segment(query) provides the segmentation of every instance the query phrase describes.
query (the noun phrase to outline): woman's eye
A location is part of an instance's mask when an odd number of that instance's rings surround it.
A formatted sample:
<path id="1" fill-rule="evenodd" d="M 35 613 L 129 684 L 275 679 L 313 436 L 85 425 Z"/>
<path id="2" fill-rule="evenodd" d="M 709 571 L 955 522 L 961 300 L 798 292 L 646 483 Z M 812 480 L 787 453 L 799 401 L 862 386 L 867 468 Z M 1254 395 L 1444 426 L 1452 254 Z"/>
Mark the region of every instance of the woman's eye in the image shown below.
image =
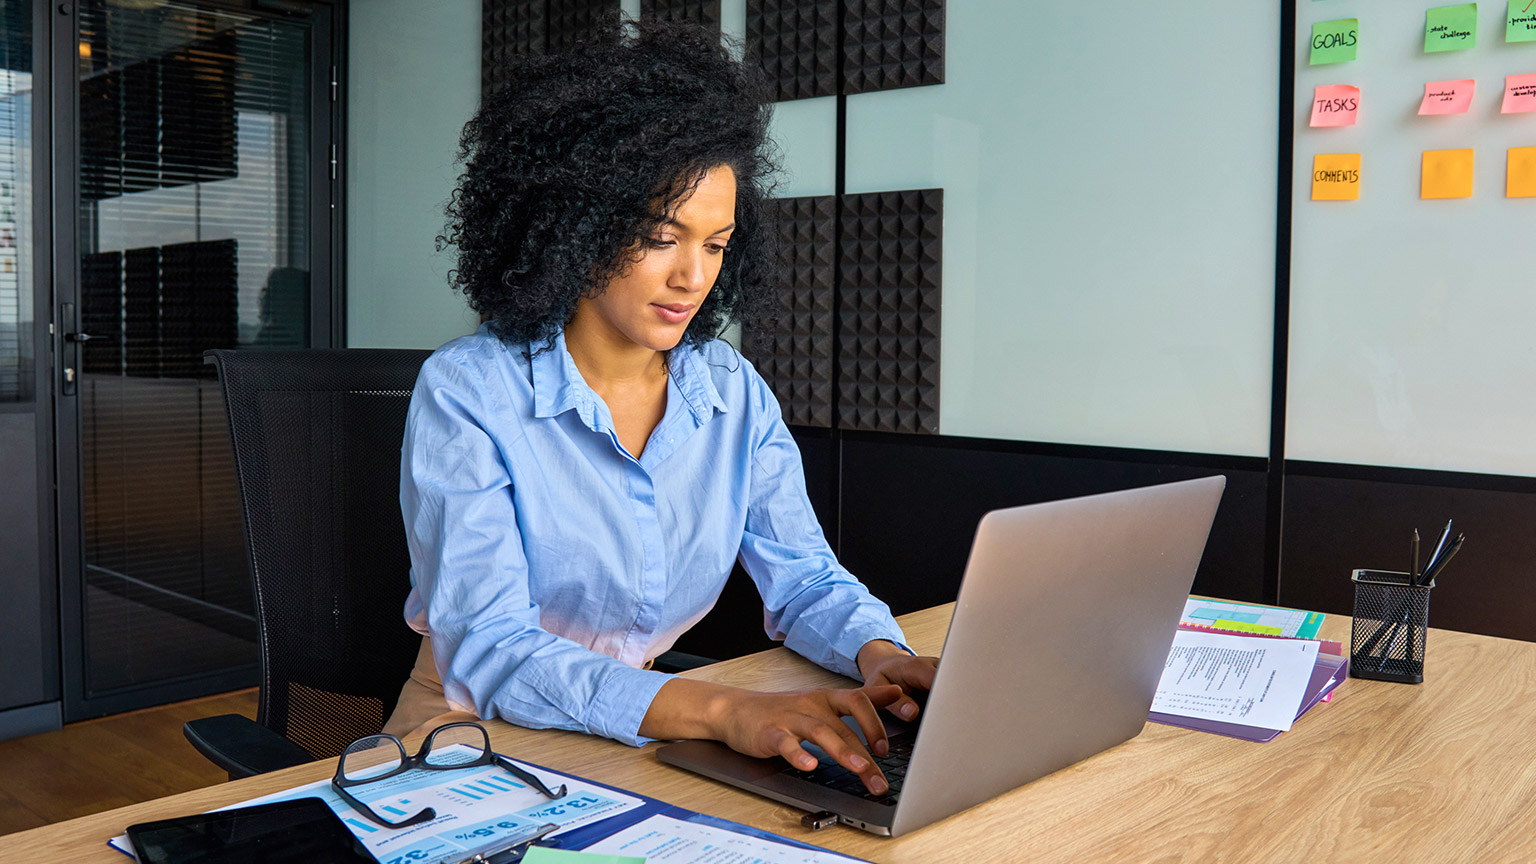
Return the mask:
<path id="1" fill-rule="evenodd" d="M 721 254 L 729 248 L 726 244 L 706 244 L 707 250 L 712 254 Z"/>
<path id="2" fill-rule="evenodd" d="M 665 248 L 675 245 L 674 241 L 665 238 L 653 237 L 646 237 L 643 243 L 649 248 Z"/>

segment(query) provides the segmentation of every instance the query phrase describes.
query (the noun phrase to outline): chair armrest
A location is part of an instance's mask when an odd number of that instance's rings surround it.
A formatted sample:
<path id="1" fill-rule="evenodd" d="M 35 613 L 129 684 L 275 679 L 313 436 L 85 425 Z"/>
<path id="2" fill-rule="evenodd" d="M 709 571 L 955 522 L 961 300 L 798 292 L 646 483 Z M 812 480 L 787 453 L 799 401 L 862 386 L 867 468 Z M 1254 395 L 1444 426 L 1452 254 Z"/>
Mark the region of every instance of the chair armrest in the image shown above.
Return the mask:
<path id="1" fill-rule="evenodd" d="M 675 673 L 716 663 L 714 659 L 679 651 L 667 651 L 657 656 L 654 661 L 652 669 L 659 672 Z"/>
<path id="2" fill-rule="evenodd" d="M 229 773 L 231 779 L 237 779 L 314 761 L 314 757 L 303 748 L 268 728 L 239 714 L 225 714 L 188 721 L 182 726 L 185 737 L 202 755 Z"/>

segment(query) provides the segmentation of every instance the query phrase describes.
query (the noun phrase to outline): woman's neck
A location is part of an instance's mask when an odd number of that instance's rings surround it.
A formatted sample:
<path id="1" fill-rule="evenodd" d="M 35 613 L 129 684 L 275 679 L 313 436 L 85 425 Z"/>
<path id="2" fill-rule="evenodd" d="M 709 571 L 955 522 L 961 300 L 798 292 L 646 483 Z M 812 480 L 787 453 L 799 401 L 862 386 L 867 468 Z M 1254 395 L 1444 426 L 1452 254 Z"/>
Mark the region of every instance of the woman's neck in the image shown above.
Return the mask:
<path id="1" fill-rule="evenodd" d="M 566 347 L 582 376 L 593 389 L 601 394 L 617 389 L 652 385 L 666 377 L 666 353 L 632 343 L 620 343 L 580 327 L 568 326 L 565 331 Z"/>

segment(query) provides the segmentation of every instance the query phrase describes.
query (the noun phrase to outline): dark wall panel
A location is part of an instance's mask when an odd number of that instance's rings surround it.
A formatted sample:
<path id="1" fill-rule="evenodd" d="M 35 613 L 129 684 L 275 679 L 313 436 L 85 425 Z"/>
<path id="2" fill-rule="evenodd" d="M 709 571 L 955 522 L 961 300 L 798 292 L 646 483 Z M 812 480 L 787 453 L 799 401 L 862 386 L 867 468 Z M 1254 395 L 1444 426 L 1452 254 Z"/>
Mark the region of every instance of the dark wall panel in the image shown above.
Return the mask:
<path id="1" fill-rule="evenodd" d="M 1185 465 L 1013 452 L 970 439 L 948 439 L 936 444 L 895 438 L 847 437 L 843 441 L 841 556 L 844 563 L 899 614 L 954 600 L 978 519 L 990 509 L 1225 473 L 1229 481 L 1195 584 L 1195 591 L 1234 599 L 1261 600 L 1262 586 L 1266 476 L 1258 467 L 1241 470 Z"/>
<path id="2" fill-rule="evenodd" d="M 1317 469 L 1287 467 L 1280 600 L 1283 604 L 1347 615 L 1352 610 L 1351 570 L 1358 568 L 1401 570 L 1408 568 L 1411 530 L 1418 528 L 1422 538 L 1422 557 L 1426 559 L 1447 519 L 1468 536 L 1464 546 L 1442 575 L 1430 598 L 1429 626 L 1536 641 L 1536 515 L 1536 482 L 1514 478 L 1493 478 L 1482 485 L 1496 488 L 1470 488 L 1486 478 L 1467 477 L 1459 488 L 1454 477 L 1422 477 L 1420 472 L 1394 472 L 1389 469 L 1327 470 L 1331 474 L 1358 474 L 1354 476 L 1312 476 L 1303 472 Z M 1378 477 L 1357 476 L 1369 472 Z"/>

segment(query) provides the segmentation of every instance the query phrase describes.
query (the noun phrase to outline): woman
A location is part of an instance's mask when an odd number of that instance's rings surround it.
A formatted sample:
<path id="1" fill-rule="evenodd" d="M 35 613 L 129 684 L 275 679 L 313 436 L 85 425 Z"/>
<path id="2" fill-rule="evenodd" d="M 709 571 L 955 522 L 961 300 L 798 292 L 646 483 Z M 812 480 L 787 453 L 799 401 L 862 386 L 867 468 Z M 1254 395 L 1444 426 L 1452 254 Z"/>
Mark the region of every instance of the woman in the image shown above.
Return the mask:
<path id="1" fill-rule="evenodd" d="M 403 449 L 402 504 L 413 567 L 406 619 L 427 638 L 388 730 L 401 733 L 466 712 L 531 727 L 577 729 L 638 745 L 652 739 L 710 738 L 753 756 L 781 755 L 803 769 L 816 765 L 800 742 L 812 740 L 881 795 L 888 785 L 841 716 L 853 716 L 878 756 L 888 749 L 877 708 L 915 717 L 917 706 L 907 691 L 929 687 L 936 661 L 912 656 L 888 610 L 835 561 L 807 500 L 799 455 L 765 381 L 717 335 L 727 322 L 767 306 L 772 256 L 762 226 L 768 111 L 753 77 L 703 31 L 678 25 L 615 25 L 569 53 L 517 61 L 506 90 L 488 99 L 465 129 L 461 148 L 464 170 L 448 210 L 447 241 L 460 253 L 453 279 L 486 324 L 440 349 L 425 363 L 413 395 Z M 861 688 L 762 693 L 649 672 L 649 663 L 710 609 L 738 557 L 764 596 L 766 630 L 809 659 L 867 683 Z"/>

